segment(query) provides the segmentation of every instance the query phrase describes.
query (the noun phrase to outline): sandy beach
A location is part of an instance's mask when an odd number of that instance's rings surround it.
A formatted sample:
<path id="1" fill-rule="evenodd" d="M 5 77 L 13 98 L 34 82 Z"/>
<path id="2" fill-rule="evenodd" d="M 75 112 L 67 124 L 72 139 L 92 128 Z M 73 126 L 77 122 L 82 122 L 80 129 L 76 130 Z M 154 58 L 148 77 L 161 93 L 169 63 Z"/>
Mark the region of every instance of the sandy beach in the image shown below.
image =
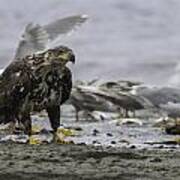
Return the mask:
<path id="1" fill-rule="evenodd" d="M 151 180 L 159 179 L 168 180 L 178 180 L 180 176 L 180 152 L 176 149 L 167 150 L 163 149 L 155 149 L 151 150 L 143 149 L 139 150 L 131 148 L 123 148 L 103 147 L 101 146 L 97 147 L 82 145 L 61 145 L 53 144 L 43 145 L 11 144 L 6 143 L 0 145 L 0 179 L 12 180 L 28 180 L 32 179 L 36 180 L 57 179 L 69 180 L 90 179 L 106 180 L 111 179 L 132 180 Z"/>

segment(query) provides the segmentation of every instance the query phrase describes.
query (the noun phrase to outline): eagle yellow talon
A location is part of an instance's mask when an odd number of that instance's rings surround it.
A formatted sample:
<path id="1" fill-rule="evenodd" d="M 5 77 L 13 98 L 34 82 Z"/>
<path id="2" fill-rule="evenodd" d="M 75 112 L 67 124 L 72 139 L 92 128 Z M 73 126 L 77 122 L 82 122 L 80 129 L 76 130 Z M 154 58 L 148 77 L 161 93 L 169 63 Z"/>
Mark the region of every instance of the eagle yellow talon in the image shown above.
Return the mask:
<path id="1" fill-rule="evenodd" d="M 42 128 L 41 127 L 37 125 L 33 125 L 31 129 L 31 134 L 36 134 L 40 132 L 41 132 Z"/>
<path id="2" fill-rule="evenodd" d="M 74 136 L 75 134 L 74 130 L 65 128 L 58 128 L 56 132 L 56 134 L 61 134 L 65 137 L 70 136 Z"/>
<path id="3" fill-rule="evenodd" d="M 73 136 L 74 134 L 73 130 L 69 129 L 62 128 L 58 128 L 54 136 L 54 139 L 55 143 L 62 144 L 73 144 L 73 142 L 68 140 L 65 140 L 65 138 L 69 136 Z"/>
<path id="4" fill-rule="evenodd" d="M 42 141 L 36 137 L 34 136 L 30 136 L 29 139 L 29 144 L 33 145 L 37 145 L 42 144 Z"/>

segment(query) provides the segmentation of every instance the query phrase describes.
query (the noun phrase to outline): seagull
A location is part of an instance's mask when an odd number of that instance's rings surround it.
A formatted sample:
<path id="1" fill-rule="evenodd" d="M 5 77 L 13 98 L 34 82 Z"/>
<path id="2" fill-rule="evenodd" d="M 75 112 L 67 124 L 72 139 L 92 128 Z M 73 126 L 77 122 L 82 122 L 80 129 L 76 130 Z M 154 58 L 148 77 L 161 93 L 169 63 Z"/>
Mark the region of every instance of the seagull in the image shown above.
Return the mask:
<path id="1" fill-rule="evenodd" d="M 152 108 L 152 103 L 146 99 L 145 98 L 134 95 L 120 91 L 118 91 L 111 89 L 105 89 L 99 86 L 97 86 L 77 85 L 79 86 L 75 89 L 73 91 L 70 98 L 70 103 L 75 107 L 76 111 L 76 115 L 77 115 L 78 111 L 83 110 L 96 111 L 117 112 L 121 110 L 125 110 L 126 111 L 122 114 L 126 117 L 129 117 L 128 111 L 134 112 L 133 113 L 135 117 L 135 111 L 145 109 Z M 76 120 L 77 118 L 79 116 L 76 116 Z"/>
<path id="2" fill-rule="evenodd" d="M 118 106 L 107 100 L 103 97 L 102 97 L 97 93 L 96 95 L 96 92 L 102 92 L 95 88 L 95 87 L 83 85 L 77 85 L 73 87 L 71 95 L 69 100 L 69 104 L 71 104 L 75 109 L 76 121 L 79 121 L 79 113 L 80 111 L 84 111 L 87 114 L 91 115 L 94 111 L 107 112 L 118 112 L 119 110 Z"/>
<path id="3" fill-rule="evenodd" d="M 174 118 L 180 117 L 180 90 L 179 88 L 165 87 L 151 87 L 153 88 L 145 87 L 141 87 L 136 89 L 136 95 L 139 96 L 143 97 L 150 101 L 159 112 L 168 116 Z"/>
<path id="4" fill-rule="evenodd" d="M 20 60 L 28 55 L 31 55 L 40 51 L 42 51 L 47 50 L 49 45 L 57 39 L 60 35 L 67 34 L 76 29 L 81 25 L 88 19 L 88 15 L 72 15 L 74 16 L 70 16 L 60 19 L 56 20 L 48 24 L 43 26 L 39 24 L 31 23 L 27 24 L 21 37 L 21 39 L 18 44 L 13 60 Z"/>

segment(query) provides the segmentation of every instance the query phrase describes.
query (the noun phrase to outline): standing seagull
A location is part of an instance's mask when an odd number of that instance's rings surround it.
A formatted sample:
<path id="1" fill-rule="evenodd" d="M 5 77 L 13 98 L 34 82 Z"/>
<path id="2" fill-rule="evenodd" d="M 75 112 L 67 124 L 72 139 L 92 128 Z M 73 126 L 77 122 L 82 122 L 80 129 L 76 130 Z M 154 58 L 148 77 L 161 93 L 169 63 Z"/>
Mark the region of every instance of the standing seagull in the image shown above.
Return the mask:
<path id="1" fill-rule="evenodd" d="M 94 111 L 113 112 L 117 112 L 119 110 L 118 107 L 111 102 L 102 97 L 97 93 L 98 94 L 95 94 L 96 90 L 94 87 L 88 86 L 88 88 L 89 89 L 83 88 L 87 86 L 78 85 L 73 87 L 72 92 L 70 97 L 69 102 L 75 109 L 76 117 L 76 121 L 79 121 L 79 112 L 82 111 L 83 111 L 90 114 Z"/>
<path id="2" fill-rule="evenodd" d="M 162 113 L 171 117 L 174 118 L 180 117 L 180 90 L 179 88 L 165 87 L 159 87 L 153 88 L 145 87 L 141 87 L 137 89 L 136 88 L 135 94 L 138 96 L 144 97 L 145 98 L 151 102 L 158 111 L 159 111 L 161 115 Z"/>
<path id="3" fill-rule="evenodd" d="M 102 111 L 113 112 L 117 112 L 122 109 L 125 110 L 125 117 L 129 116 L 128 112 L 131 111 L 135 114 L 135 111 L 138 110 L 150 108 L 152 107 L 152 104 L 147 100 L 145 98 L 130 94 L 131 93 L 118 92 L 114 91 L 111 89 L 106 89 L 106 90 L 101 88 L 89 86 L 83 86 L 79 85 L 77 89 L 74 93 L 73 91 L 71 98 L 70 96 L 70 101 L 75 108 L 77 113 L 79 109 L 80 110 L 84 110 L 95 111 L 95 110 Z"/>

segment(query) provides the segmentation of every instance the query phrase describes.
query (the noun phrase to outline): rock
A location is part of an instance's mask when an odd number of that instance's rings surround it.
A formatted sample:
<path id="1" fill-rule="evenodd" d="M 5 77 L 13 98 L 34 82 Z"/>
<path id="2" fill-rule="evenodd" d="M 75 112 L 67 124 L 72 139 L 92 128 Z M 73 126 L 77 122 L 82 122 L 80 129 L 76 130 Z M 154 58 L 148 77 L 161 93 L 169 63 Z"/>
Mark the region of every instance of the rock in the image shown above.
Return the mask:
<path id="1" fill-rule="evenodd" d="M 123 139 L 118 141 L 120 143 L 130 144 L 131 143 L 127 140 Z"/>
<path id="2" fill-rule="evenodd" d="M 111 141 L 111 144 L 116 144 L 116 141 Z"/>
<path id="3" fill-rule="evenodd" d="M 154 158 L 149 161 L 155 163 L 159 162 L 163 162 L 161 161 L 163 160 L 157 157 Z"/>
<path id="4" fill-rule="evenodd" d="M 99 141 L 95 140 L 91 142 L 93 143 L 92 144 L 96 145 L 100 145 L 101 143 Z"/>
<path id="5" fill-rule="evenodd" d="M 105 134 L 110 137 L 112 137 L 114 136 L 110 133 Z"/>
<path id="6" fill-rule="evenodd" d="M 100 130 L 94 129 L 92 133 L 93 136 L 95 136 L 101 132 L 98 131 Z"/>
<path id="7" fill-rule="evenodd" d="M 154 127 L 159 127 L 163 128 L 167 126 L 169 124 L 174 124 L 175 120 L 175 119 L 167 117 L 161 117 L 156 120 L 155 121 L 155 122 L 153 126 Z"/>
<path id="8" fill-rule="evenodd" d="M 28 142 L 29 140 L 29 139 L 28 135 L 9 135 L 2 137 L 0 140 L 0 142 L 10 142 L 23 143 L 23 144 Z"/>
<path id="9" fill-rule="evenodd" d="M 117 126 L 124 125 L 135 125 L 142 126 L 143 124 L 141 120 L 137 118 L 125 118 L 117 120 L 116 124 Z"/>
<path id="10" fill-rule="evenodd" d="M 77 131 L 82 131 L 83 130 L 82 127 L 78 126 L 69 126 L 65 128 L 70 129 Z"/>
<path id="11" fill-rule="evenodd" d="M 128 148 L 133 149 L 137 148 L 136 147 L 135 145 L 132 145 Z"/>
<path id="12" fill-rule="evenodd" d="M 174 124 L 176 125 L 167 126 L 166 125 L 165 130 L 167 134 L 176 135 L 180 135 L 180 124 Z"/>
<path id="13" fill-rule="evenodd" d="M 157 119 L 154 125 L 154 127 L 160 127 L 164 129 L 167 134 L 178 135 L 180 134 L 180 118 L 172 118 L 166 117 L 162 117 L 158 119 Z"/>

